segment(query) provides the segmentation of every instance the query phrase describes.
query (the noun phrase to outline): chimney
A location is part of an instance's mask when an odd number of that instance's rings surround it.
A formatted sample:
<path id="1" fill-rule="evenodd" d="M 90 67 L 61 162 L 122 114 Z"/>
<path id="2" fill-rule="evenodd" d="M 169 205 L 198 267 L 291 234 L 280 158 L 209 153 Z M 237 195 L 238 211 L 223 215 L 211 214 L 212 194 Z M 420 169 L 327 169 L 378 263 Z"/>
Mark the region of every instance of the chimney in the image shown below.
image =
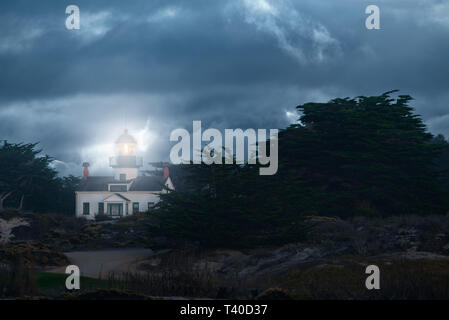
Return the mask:
<path id="1" fill-rule="evenodd" d="M 83 165 L 84 168 L 83 173 L 83 179 L 87 179 L 89 175 L 89 171 L 88 170 L 89 164 L 88 162 L 84 162 Z"/>
<path id="2" fill-rule="evenodd" d="M 166 167 L 164 169 L 164 180 L 168 178 L 169 176 L 169 169 L 170 168 Z"/>

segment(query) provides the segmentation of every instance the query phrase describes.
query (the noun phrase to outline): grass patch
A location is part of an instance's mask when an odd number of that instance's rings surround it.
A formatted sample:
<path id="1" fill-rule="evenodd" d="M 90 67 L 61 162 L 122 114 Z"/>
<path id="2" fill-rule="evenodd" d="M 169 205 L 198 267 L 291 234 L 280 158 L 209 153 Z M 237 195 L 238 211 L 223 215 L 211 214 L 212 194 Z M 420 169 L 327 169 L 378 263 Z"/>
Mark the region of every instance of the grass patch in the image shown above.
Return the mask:
<path id="1" fill-rule="evenodd" d="M 50 291 L 65 290 L 65 282 L 68 276 L 69 275 L 64 274 L 43 272 L 36 272 L 36 280 L 38 289 L 44 291 Z M 80 285 L 81 289 L 88 289 L 107 288 L 108 284 L 106 280 L 98 279 L 87 277 L 82 276 L 80 279 Z"/>
<path id="2" fill-rule="evenodd" d="M 336 259 L 302 267 L 288 273 L 280 281 L 281 287 L 289 290 L 295 299 L 337 299 L 345 300 L 360 299 L 367 300 L 378 299 L 397 300 L 410 299 L 414 300 L 427 299 L 449 299 L 449 260 L 432 260 L 428 259 L 410 260 L 401 259 L 393 260 L 373 257 L 363 258 L 354 256 Z M 367 290 L 365 285 L 366 276 L 365 269 L 370 263 L 380 267 L 380 290 Z"/>

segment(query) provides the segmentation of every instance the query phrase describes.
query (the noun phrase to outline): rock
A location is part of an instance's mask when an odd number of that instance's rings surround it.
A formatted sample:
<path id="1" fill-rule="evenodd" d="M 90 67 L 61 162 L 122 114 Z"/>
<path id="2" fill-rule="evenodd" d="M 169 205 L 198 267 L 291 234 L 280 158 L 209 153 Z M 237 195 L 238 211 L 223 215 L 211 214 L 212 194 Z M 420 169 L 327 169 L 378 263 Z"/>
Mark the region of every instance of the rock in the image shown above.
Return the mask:
<path id="1" fill-rule="evenodd" d="M 15 228 L 22 226 L 29 226 L 29 222 L 26 220 L 21 218 L 15 217 L 14 218 L 8 219 L 8 220 L 0 218 L 0 244 L 5 244 L 9 242 L 14 236 L 12 232 Z"/>
<path id="2" fill-rule="evenodd" d="M 444 261 L 449 259 L 449 257 L 429 252 L 419 251 L 407 251 L 406 253 L 402 252 L 394 254 L 385 255 L 385 257 L 389 256 L 392 259 L 397 259 L 416 260 L 433 260 L 437 261 L 438 260 Z"/>
<path id="3" fill-rule="evenodd" d="M 444 240 L 446 238 L 446 234 L 442 233 L 440 233 L 436 235 L 435 238 L 437 240 Z"/>
<path id="4" fill-rule="evenodd" d="M 11 263 L 17 257 L 23 258 L 24 262 L 27 266 L 63 266 L 68 264 L 69 262 L 66 256 L 62 252 L 56 251 L 41 243 L 34 241 L 16 241 L 9 244 L 8 246 L 0 248 L 0 261 L 7 263 Z"/>
<path id="5" fill-rule="evenodd" d="M 442 248 L 445 253 L 449 253 L 449 243 L 445 245 L 442 247 Z"/>

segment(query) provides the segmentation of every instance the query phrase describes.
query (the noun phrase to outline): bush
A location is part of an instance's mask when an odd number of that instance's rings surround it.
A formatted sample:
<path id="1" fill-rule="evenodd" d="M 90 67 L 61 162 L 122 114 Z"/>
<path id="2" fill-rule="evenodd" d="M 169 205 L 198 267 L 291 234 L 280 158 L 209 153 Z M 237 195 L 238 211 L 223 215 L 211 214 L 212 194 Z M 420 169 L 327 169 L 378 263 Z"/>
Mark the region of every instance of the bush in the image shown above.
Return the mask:
<path id="1" fill-rule="evenodd" d="M 114 219 L 109 216 L 105 214 L 99 214 L 95 216 L 95 220 L 96 222 L 107 221 L 113 220 Z"/>

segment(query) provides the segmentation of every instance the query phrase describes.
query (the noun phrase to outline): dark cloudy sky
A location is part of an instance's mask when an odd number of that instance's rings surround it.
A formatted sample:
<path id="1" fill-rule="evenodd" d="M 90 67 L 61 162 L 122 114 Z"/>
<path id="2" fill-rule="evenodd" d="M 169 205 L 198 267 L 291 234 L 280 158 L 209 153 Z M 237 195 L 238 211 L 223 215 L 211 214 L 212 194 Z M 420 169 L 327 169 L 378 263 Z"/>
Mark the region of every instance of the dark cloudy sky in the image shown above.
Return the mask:
<path id="1" fill-rule="evenodd" d="M 442 133 L 449 137 L 449 0 L 394 0 L 374 1 L 352 0 L 264 0 L 114 1 L 110 0 L 36 1 L 5 0 L 0 2 L 0 138 L 16 142 L 39 142 L 45 152 L 58 160 L 56 165 L 61 174 L 81 174 L 81 162 L 85 160 L 92 162 L 91 173 L 104 174 L 112 142 L 126 127 L 139 138 L 145 161 L 168 160 L 170 146 L 169 135 L 171 130 L 181 127 L 191 130 L 192 120 L 202 120 L 204 128 L 283 128 L 296 119 L 293 114 L 296 105 L 311 101 L 325 101 L 337 97 L 379 94 L 392 89 L 400 89 L 402 94 L 411 94 L 415 99 L 414 106 L 433 133 Z M 365 8 L 371 4 L 379 5 L 381 12 L 381 30 L 366 30 L 365 25 Z M 65 8 L 72 4 L 78 5 L 81 13 L 81 30 L 67 30 Z"/>

